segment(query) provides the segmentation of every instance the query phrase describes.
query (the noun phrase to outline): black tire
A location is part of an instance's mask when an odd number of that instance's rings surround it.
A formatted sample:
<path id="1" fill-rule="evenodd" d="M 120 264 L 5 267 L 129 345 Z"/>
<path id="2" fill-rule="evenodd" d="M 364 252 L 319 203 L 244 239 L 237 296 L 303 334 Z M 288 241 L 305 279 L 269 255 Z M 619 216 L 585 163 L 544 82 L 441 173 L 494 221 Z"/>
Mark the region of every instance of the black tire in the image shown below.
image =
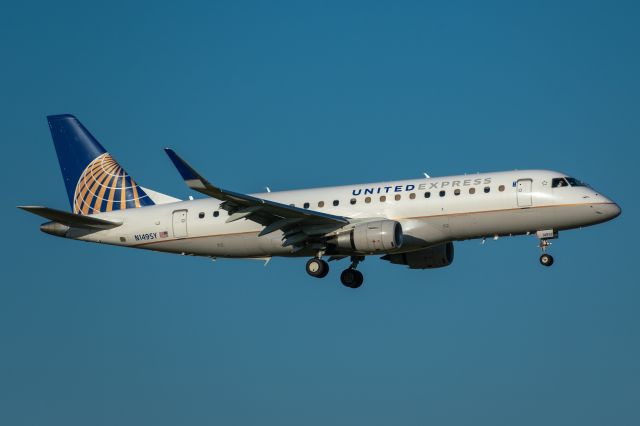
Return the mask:
<path id="1" fill-rule="evenodd" d="M 348 268 L 342 272 L 340 277 L 341 283 L 345 286 L 349 288 L 357 288 L 361 286 L 363 282 L 364 278 L 362 273 L 352 268 Z"/>
<path id="2" fill-rule="evenodd" d="M 353 288 L 358 288 L 362 285 L 364 281 L 364 277 L 362 273 L 360 271 L 356 270 L 355 269 L 356 275 L 356 279 L 355 283 L 350 287 Z"/>
<path id="3" fill-rule="evenodd" d="M 313 277 L 319 278 L 323 278 L 327 275 L 329 271 L 329 267 L 328 263 L 321 259 L 316 258 L 312 258 L 307 262 L 306 266 L 306 270 L 309 275 Z"/>
<path id="4" fill-rule="evenodd" d="M 541 255 L 539 260 L 542 265 L 547 267 L 551 266 L 554 262 L 554 258 L 550 255 L 545 253 Z"/>
<path id="5" fill-rule="evenodd" d="M 322 260 L 321 261 L 323 265 L 323 271 L 319 276 L 318 274 L 317 278 L 323 278 L 327 276 L 329 272 L 329 265 L 326 261 Z"/>

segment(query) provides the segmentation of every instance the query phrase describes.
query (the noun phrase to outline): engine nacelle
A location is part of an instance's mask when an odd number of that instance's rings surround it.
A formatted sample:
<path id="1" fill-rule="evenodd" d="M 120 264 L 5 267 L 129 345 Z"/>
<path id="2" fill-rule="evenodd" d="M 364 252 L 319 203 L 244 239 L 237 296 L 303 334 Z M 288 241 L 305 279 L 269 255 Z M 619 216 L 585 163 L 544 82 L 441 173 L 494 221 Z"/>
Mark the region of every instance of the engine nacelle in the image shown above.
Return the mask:
<path id="1" fill-rule="evenodd" d="M 378 220 L 359 224 L 349 231 L 338 234 L 331 242 L 341 249 L 362 253 L 371 253 L 382 252 L 396 249 L 402 246 L 403 235 L 400 223 L 392 220 Z"/>
<path id="2" fill-rule="evenodd" d="M 454 247 L 452 242 L 441 244 L 419 251 L 404 253 L 389 254 L 382 257 L 381 259 L 389 261 L 394 264 L 408 265 L 412 269 L 427 269 L 444 267 L 449 265 L 453 262 L 454 256 Z"/>

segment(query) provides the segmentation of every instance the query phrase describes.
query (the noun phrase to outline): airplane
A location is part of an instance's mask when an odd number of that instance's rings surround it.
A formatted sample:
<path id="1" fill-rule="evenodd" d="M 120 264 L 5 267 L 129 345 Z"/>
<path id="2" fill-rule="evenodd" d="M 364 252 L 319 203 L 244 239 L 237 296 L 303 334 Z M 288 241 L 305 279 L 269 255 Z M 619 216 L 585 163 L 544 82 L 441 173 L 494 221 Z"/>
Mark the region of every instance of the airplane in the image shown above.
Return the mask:
<path id="1" fill-rule="evenodd" d="M 540 263 L 548 268 L 555 260 L 547 251 L 551 241 L 562 231 L 603 223 L 618 217 L 622 211 L 617 204 L 580 180 L 552 170 L 522 170 L 441 177 L 422 177 L 414 179 L 310 189 L 244 194 L 224 189 L 208 181 L 172 149 L 165 148 L 166 153 L 189 188 L 208 196 L 202 199 L 181 200 L 139 185 L 72 114 L 47 116 L 72 212 L 40 206 L 18 206 L 24 210 L 48 219 L 40 228 L 44 233 L 76 240 L 194 256 L 269 260 L 273 257 L 307 257 L 306 271 L 311 277 L 322 278 L 329 273 L 329 262 L 348 258 L 351 263 L 340 275 L 341 284 L 349 288 L 359 288 L 365 279 L 357 267 L 368 256 L 381 256 L 381 260 L 415 269 L 441 268 L 450 265 L 454 258 L 454 242 L 472 239 L 498 238 L 502 236 L 533 235 L 539 239 Z"/>

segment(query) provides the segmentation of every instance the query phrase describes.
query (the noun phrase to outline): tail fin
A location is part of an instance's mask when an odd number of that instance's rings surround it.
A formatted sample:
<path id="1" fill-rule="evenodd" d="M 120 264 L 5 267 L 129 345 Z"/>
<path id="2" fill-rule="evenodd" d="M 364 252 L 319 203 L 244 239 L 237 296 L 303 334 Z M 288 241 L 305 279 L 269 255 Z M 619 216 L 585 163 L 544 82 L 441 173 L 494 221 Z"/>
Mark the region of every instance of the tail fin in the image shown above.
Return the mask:
<path id="1" fill-rule="evenodd" d="M 141 207 L 155 204 L 145 192 L 124 170 L 80 122 L 72 115 L 65 114 L 48 116 L 47 118 L 72 210 L 76 214 L 86 215 L 95 213 Z"/>

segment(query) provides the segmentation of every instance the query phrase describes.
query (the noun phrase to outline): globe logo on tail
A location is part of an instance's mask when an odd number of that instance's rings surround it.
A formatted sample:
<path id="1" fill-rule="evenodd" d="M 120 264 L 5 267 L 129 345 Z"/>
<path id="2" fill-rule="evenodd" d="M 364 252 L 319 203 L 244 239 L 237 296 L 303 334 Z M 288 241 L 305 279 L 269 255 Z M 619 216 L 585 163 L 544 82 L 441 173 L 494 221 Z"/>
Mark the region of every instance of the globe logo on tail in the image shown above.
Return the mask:
<path id="1" fill-rule="evenodd" d="M 123 210 L 129 208 L 138 208 L 142 206 L 154 204 L 148 196 L 113 158 L 110 154 L 104 153 L 93 160 L 84 170 L 79 178 L 75 189 L 73 205 L 73 213 L 85 215 L 102 212 L 109 212 L 115 210 Z"/>

